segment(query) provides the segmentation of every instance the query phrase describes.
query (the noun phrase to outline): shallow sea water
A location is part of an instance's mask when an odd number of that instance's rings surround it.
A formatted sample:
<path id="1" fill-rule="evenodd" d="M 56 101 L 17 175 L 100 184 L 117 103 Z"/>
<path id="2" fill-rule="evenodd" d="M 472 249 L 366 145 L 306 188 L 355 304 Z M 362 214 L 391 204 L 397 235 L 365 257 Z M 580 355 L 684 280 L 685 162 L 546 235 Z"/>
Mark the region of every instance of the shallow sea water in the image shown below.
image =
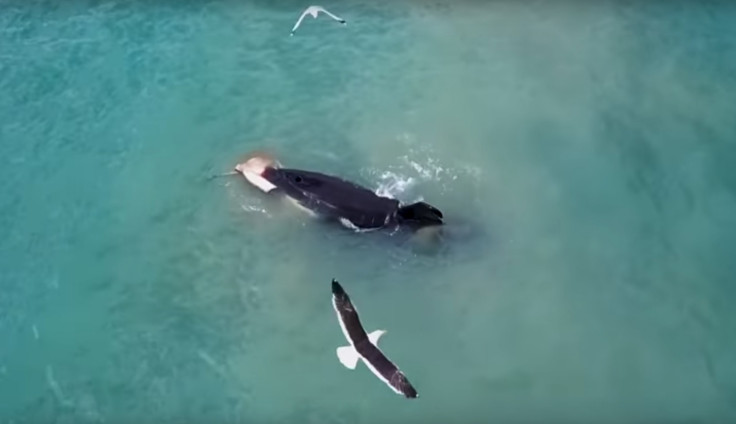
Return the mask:
<path id="1" fill-rule="evenodd" d="M 736 5 L 728 2 L 489 2 L 347 1 L 322 5 L 349 21 L 344 27 L 324 18 L 306 20 L 293 38 L 288 32 L 306 4 L 285 1 L 113 2 L 0 1 L 0 423 L 185 422 L 273 423 L 512 422 L 524 423 L 731 422 L 736 419 L 736 261 Z M 383 234 L 358 234 L 318 224 L 286 203 L 262 194 L 237 178 L 206 179 L 231 167 L 254 149 L 272 151 L 285 165 L 337 174 L 407 202 L 424 199 L 444 211 L 449 227 L 465 229 L 436 252 L 416 252 L 401 239 Z M 421 398 L 409 401 L 395 395 L 362 365 L 350 372 L 338 362 L 334 349 L 345 343 L 330 303 L 329 281 L 337 277 L 352 297 L 368 330 L 387 329 L 379 345 L 416 386 Z"/>

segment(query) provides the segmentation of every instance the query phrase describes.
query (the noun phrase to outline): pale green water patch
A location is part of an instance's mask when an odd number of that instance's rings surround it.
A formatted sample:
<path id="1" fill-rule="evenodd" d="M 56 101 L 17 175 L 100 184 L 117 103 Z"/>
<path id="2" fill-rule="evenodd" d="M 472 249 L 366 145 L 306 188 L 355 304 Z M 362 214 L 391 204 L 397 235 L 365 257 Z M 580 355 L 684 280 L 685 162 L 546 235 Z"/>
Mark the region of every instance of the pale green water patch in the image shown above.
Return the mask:
<path id="1" fill-rule="evenodd" d="M 733 419 L 736 388 L 734 297 L 735 158 L 736 9 L 725 2 L 657 2 L 642 4 L 557 2 L 355 3 L 326 6 L 350 21 L 345 28 L 325 20 L 307 21 L 294 38 L 287 35 L 303 5 L 259 2 L 209 2 L 184 4 L 4 2 L 1 16 L 0 89 L 0 191 L 0 422 L 182 422 L 367 422 L 502 421 L 506 422 L 675 421 L 726 422 Z M 229 170 L 243 153 L 264 148 L 274 151 L 286 165 L 336 173 L 408 201 L 424 198 L 473 232 L 434 255 L 418 255 L 391 237 L 352 234 L 318 225 L 283 202 L 269 199 L 236 179 L 205 180 L 208 175 Z M 338 277 L 352 296 L 368 329 L 387 328 L 381 345 L 417 386 L 421 399 L 409 402 L 395 395 L 361 365 L 353 372 L 341 367 L 333 350 L 344 342 L 330 304 L 328 282 Z"/>

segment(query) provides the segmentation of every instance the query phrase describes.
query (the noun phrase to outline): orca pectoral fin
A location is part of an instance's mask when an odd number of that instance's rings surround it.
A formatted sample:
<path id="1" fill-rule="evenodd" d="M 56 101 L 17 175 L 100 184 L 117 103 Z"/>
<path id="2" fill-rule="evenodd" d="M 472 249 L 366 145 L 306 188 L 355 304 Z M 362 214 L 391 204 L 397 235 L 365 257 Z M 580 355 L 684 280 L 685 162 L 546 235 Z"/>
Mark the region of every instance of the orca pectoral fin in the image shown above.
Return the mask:
<path id="1" fill-rule="evenodd" d="M 356 368 L 358 361 L 360 357 L 354 347 L 350 345 L 346 346 L 338 347 L 336 351 L 338 358 L 343 365 L 347 368 L 352 370 Z"/>
<path id="2" fill-rule="evenodd" d="M 381 336 L 387 332 L 386 330 L 376 330 L 368 334 L 368 338 L 371 343 L 376 346 L 378 346 L 378 342 Z"/>
<path id="3" fill-rule="evenodd" d="M 255 173 L 247 171 L 243 171 L 242 173 L 246 180 L 264 192 L 268 193 L 276 189 L 276 186 L 271 183 L 267 180 L 261 176 Z"/>

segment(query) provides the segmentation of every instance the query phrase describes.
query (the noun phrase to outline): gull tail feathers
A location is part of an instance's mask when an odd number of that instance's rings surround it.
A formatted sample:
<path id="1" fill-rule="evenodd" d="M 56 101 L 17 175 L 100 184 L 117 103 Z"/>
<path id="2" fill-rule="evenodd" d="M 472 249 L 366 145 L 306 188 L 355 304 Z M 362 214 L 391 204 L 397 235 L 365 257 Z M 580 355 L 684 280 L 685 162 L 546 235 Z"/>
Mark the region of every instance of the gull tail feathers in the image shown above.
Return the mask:
<path id="1" fill-rule="evenodd" d="M 369 335 L 368 333 L 368 338 L 371 343 L 377 347 L 378 346 L 378 342 L 381 336 L 387 332 L 386 330 L 379 330 L 381 329 L 373 331 Z"/>
<path id="2" fill-rule="evenodd" d="M 356 368 L 359 359 L 359 355 L 353 346 L 349 345 L 347 346 L 337 347 L 336 351 L 338 358 L 343 365 L 347 368 L 353 370 Z"/>

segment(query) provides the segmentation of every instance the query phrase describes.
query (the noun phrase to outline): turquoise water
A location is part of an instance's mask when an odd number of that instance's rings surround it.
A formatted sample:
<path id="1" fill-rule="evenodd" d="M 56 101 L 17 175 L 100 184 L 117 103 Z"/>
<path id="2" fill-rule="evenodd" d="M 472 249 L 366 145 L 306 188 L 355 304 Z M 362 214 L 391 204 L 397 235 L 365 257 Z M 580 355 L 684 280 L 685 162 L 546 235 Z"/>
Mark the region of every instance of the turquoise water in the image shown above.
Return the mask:
<path id="1" fill-rule="evenodd" d="M 288 33 L 305 4 L 296 2 L 65 2 L 5 0 L 0 8 L 0 423 L 242 422 L 356 423 L 391 422 L 732 422 L 736 417 L 736 261 L 736 5 L 725 2 L 340 2 L 322 5 L 349 20 L 345 28 L 326 19 L 306 20 L 294 38 Z M 443 210 L 449 223 L 461 222 L 473 230 L 436 252 L 419 253 L 388 237 L 350 233 L 318 225 L 287 204 L 266 197 L 237 179 L 206 180 L 211 174 L 230 170 L 240 157 L 253 150 L 270 150 L 286 165 L 342 175 L 408 202 L 423 198 Z M 339 365 L 334 348 L 345 343 L 330 304 L 329 281 L 338 277 L 353 298 L 368 329 L 388 329 L 380 345 L 415 385 L 421 397 L 411 402 L 394 394 L 362 365 L 352 372 Z"/>

